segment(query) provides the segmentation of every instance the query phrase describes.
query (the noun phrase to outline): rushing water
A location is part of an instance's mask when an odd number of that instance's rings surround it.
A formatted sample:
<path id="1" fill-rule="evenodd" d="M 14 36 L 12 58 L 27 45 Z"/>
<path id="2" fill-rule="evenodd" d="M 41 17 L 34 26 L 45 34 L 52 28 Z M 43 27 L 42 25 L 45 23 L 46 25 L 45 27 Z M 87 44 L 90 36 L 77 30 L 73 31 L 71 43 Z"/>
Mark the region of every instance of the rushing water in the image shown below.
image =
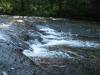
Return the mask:
<path id="1" fill-rule="evenodd" d="M 33 50 L 33 51 L 28 50 L 24 50 L 23 53 L 24 54 L 27 56 L 32 57 L 49 57 L 47 58 L 56 57 L 63 57 L 70 56 L 68 54 L 60 51 L 60 52 L 56 50 L 56 51 L 51 50 L 53 51 L 51 51 L 47 49 L 47 47 L 60 46 L 60 45 L 63 46 L 63 45 L 69 47 L 67 46 L 72 47 L 87 48 L 98 48 L 96 49 L 100 48 L 100 44 L 93 41 L 89 41 L 77 40 L 73 39 L 75 40 L 71 39 L 74 38 L 72 36 L 73 34 L 68 35 L 67 33 L 62 32 L 58 32 L 55 30 L 49 27 L 40 25 L 38 25 L 36 26 L 39 32 L 37 34 L 41 35 L 39 36 L 44 40 L 40 41 L 37 39 L 36 38 L 33 42 L 33 44 L 31 44 L 28 42 L 30 46 Z M 42 31 L 44 33 L 39 33 Z"/>
<path id="2" fill-rule="evenodd" d="M 62 71 L 62 68 L 65 72 L 67 71 L 63 69 L 67 69 L 69 71 L 73 71 L 74 68 L 76 70 L 75 64 L 76 66 L 81 66 L 78 62 L 82 63 L 86 65 L 85 68 L 86 70 L 87 66 L 90 67 L 92 66 L 90 66 L 87 65 L 88 63 L 92 65 L 95 64 L 93 67 L 93 68 L 97 69 L 99 67 L 100 55 L 99 57 L 100 51 L 100 25 L 95 23 L 86 23 L 74 21 L 70 21 L 61 19 L 52 19 L 44 18 L 26 17 L 25 20 L 19 18 L 17 19 L 14 17 L 10 17 L 11 21 L 5 20 L 0 23 L 0 47 L 2 48 L 1 46 L 5 46 L 5 48 L 9 50 L 10 48 L 13 49 L 20 51 L 21 51 L 21 53 L 30 59 L 36 64 L 44 69 L 45 68 L 49 71 L 53 73 L 55 72 L 56 73 L 57 73 L 56 70 L 54 72 L 51 71 L 56 68 L 54 66 L 59 67 L 60 71 L 59 69 L 58 72 Z M 75 73 L 75 75 L 77 75 L 77 72 L 84 73 L 81 75 L 83 75 L 88 72 L 83 72 L 84 68 L 82 66 L 82 68 L 77 70 Z M 68 74 L 69 75 L 74 75 L 72 74 Z M 92 72 L 92 70 L 90 69 L 91 71 L 89 72 Z M 64 75 L 68 75 L 66 74 L 68 73 L 64 74 Z M 99 72 L 98 70 L 97 74 Z M 49 67 L 44 67 L 47 66 Z M 96 66 L 97 68 L 94 67 Z M 55 74 L 50 74 L 53 75 Z M 60 75 L 62 75 L 61 73 Z M 87 73 L 86 75 L 88 75 Z M 2 56 L 1 57 L 2 59 Z M 74 66 L 71 66 L 72 65 Z"/>

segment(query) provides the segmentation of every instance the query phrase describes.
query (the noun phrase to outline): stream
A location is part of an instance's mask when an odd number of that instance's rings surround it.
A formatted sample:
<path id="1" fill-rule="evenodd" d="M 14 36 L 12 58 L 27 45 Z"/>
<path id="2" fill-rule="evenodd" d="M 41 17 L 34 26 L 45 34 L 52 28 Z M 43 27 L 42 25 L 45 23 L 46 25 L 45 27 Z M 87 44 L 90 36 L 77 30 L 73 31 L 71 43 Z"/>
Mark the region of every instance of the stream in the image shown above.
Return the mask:
<path id="1" fill-rule="evenodd" d="M 100 24 L 95 22 L 91 22 L 79 21 L 72 20 L 59 18 L 55 18 L 49 17 L 51 18 L 39 17 L 29 17 L 25 16 L 24 19 L 20 16 L 0 16 L 0 75 L 99 75 L 100 73 L 99 68 L 100 70 Z"/>

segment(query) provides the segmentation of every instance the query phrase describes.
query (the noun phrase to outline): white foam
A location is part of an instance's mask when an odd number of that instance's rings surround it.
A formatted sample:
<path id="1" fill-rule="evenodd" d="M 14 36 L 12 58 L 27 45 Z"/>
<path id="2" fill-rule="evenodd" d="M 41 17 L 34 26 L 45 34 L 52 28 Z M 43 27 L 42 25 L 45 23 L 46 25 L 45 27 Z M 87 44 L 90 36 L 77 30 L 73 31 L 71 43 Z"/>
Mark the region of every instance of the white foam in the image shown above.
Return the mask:
<path id="1" fill-rule="evenodd" d="M 60 39 L 62 38 L 52 35 L 47 35 L 42 37 L 45 37 L 43 38 L 50 39 Z"/>
<path id="2" fill-rule="evenodd" d="M 44 26 L 38 25 L 37 28 L 42 31 L 49 32 L 54 32 L 55 30 L 50 28 L 46 26 Z"/>
<path id="3" fill-rule="evenodd" d="M 62 58 L 66 57 L 71 58 L 69 55 L 63 52 L 59 51 L 60 52 L 54 51 L 50 51 L 43 47 L 44 45 L 45 44 L 41 44 L 38 40 L 34 40 L 33 44 L 30 45 L 30 47 L 34 50 L 30 51 L 32 50 L 25 50 L 24 49 L 23 54 L 29 57 L 39 57 L 43 58 L 41 57 L 48 58 L 52 58 L 57 57 Z"/>
<path id="4" fill-rule="evenodd" d="M 50 41 L 46 44 L 44 45 L 47 46 L 60 45 L 72 46 L 77 47 L 95 47 L 95 48 L 100 46 L 100 44 L 88 41 L 75 40 L 52 40 Z"/>
<path id="5" fill-rule="evenodd" d="M 7 41 L 9 39 L 8 36 L 0 32 L 0 39 Z"/>
<path id="6" fill-rule="evenodd" d="M 47 33 L 48 34 L 53 35 L 57 35 L 55 36 L 59 35 L 58 36 L 62 34 L 57 32 L 57 31 L 46 26 L 42 26 L 38 25 L 37 28 L 41 31 L 43 31 Z"/>
<path id="7" fill-rule="evenodd" d="M 59 51 L 60 52 L 54 51 L 49 51 L 45 49 L 41 48 L 34 48 L 34 50 L 32 51 L 28 50 L 24 50 L 23 53 L 25 55 L 29 57 L 34 57 L 47 58 L 59 58 L 57 57 L 61 58 L 65 58 L 66 57 L 71 58 L 69 55 L 63 52 Z"/>
<path id="8" fill-rule="evenodd" d="M 68 45 L 68 46 L 74 46 L 74 47 L 95 47 L 96 48 L 96 47 L 99 47 L 100 45 L 99 43 L 95 43 L 91 41 L 82 41 L 82 40 L 72 40 L 73 37 L 72 37 L 72 34 L 71 33 L 57 32 L 57 31 L 48 27 L 40 26 L 39 27 L 41 31 L 45 31 L 46 33 L 49 33 L 49 35 L 41 35 L 41 36 L 44 40 L 47 40 L 45 41 L 46 43 L 45 46 L 52 46 L 52 45 Z M 63 34 L 68 36 L 63 36 Z M 64 38 L 66 38 L 66 40 L 63 40 Z M 68 37 L 70 37 L 68 38 Z M 45 39 L 44 38 L 45 38 Z M 70 38 L 70 39 L 69 39 Z"/>
<path id="9" fill-rule="evenodd" d="M 45 35 L 41 33 L 38 33 L 43 40 L 44 41 L 41 41 L 45 43 L 39 43 L 41 42 L 36 39 L 34 40 L 32 44 L 30 44 L 30 47 L 34 50 L 30 51 L 32 50 L 25 50 L 24 49 L 23 54 L 29 57 L 42 57 L 49 58 L 60 57 L 58 58 L 62 57 L 61 58 L 67 57 L 70 58 L 74 58 L 72 57 L 66 52 L 67 53 L 60 51 L 52 51 L 54 50 L 50 51 L 46 49 L 46 48 L 50 46 L 53 46 L 58 45 L 58 46 L 62 45 L 67 46 L 77 47 L 81 47 L 85 48 L 83 47 L 95 48 L 100 47 L 100 44 L 98 43 L 97 43 L 90 41 L 75 40 L 72 40 L 72 37 L 73 38 L 71 33 L 69 33 L 68 32 L 66 36 L 62 36 L 62 34 L 66 34 L 66 33 L 60 32 L 58 32 L 55 30 L 48 27 L 42 26 L 37 26 L 37 27 L 40 31 L 44 31 L 44 32 L 49 34 L 47 35 Z M 68 37 L 71 38 L 71 39 L 68 39 Z M 76 55 L 78 54 L 73 54 Z"/>
<path id="10" fill-rule="evenodd" d="M 20 22 L 24 22 L 24 20 L 18 19 L 20 20 L 16 20 L 16 21 L 22 23 Z"/>
<path id="11" fill-rule="evenodd" d="M 7 28 L 12 25 L 10 24 L 6 24 L 2 23 L 1 25 L 0 23 L 0 28 Z"/>
<path id="12" fill-rule="evenodd" d="M 16 18 L 20 18 L 20 16 L 13 16 L 13 18 L 18 19 Z"/>

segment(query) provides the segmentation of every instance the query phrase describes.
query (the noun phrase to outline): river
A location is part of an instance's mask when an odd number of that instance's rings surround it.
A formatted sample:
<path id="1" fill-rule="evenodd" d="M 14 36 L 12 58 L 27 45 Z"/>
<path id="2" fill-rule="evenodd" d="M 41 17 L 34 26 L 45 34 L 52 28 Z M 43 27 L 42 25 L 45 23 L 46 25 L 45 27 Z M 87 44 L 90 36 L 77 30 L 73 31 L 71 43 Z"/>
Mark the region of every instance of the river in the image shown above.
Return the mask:
<path id="1" fill-rule="evenodd" d="M 50 18 L 40 17 L 29 17 L 25 16 L 24 18 L 20 16 L 0 16 L 0 73 L 4 75 L 50 75 L 99 75 L 100 71 L 99 72 L 100 66 L 100 23 L 94 22 L 82 21 L 78 21 L 60 18 L 56 18 L 48 17 Z"/>

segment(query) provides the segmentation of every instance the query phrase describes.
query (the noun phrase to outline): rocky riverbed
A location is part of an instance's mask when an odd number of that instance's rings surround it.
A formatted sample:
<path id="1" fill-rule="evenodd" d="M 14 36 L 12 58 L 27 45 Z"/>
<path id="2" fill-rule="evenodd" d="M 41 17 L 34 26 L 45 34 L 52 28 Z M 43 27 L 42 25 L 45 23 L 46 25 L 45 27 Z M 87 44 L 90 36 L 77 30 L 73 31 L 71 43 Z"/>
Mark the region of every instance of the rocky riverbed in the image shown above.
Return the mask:
<path id="1" fill-rule="evenodd" d="M 100 25 L 95 23 L 86 23 L 74 21 L 69 20 L 65 19 L 48 18 L 40 17 L 29 17 L 25 16 L 24 18 L 20 16 L 0 16 L 0 75 L 99 75 L 100 73 L 99 68 L 100 70 Z"/>

